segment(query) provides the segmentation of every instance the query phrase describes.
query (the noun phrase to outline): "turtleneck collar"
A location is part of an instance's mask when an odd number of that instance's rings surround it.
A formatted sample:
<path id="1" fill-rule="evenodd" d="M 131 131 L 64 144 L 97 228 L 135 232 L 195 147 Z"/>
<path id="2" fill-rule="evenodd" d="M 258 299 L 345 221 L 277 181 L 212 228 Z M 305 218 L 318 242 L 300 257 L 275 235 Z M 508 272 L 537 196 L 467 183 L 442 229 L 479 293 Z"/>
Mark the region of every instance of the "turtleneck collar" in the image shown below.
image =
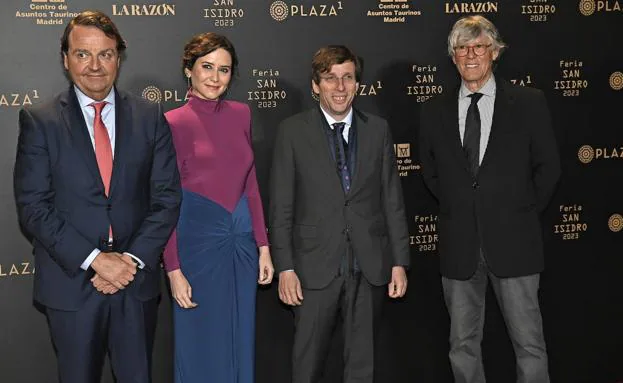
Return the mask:
<path id="1" fill-rule="evenodd" d="M 189 91 L 188 96 L 189 100 L 188 101 L 188 105 L 194 110 L 200 112 L 209 113 L 213 113 L 218 112 L 222 104 L 222 100 L 209 100 L 201 98 L 193 94 L 192 91 Z"/>

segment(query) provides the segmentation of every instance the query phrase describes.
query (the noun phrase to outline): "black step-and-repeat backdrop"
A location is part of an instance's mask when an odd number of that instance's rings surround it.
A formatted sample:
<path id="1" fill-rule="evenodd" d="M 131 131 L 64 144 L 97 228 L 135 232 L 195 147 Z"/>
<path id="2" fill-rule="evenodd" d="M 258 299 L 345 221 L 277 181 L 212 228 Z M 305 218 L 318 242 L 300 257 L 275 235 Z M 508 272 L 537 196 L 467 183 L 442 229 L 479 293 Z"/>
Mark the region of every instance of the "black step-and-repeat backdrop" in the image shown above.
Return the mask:
<path id="1" fill-rule="evenodd" d="M 253 135 L 261 190 L 266 194 L 271 150 L 278 121 L 314 104 L 310 91 L 310 63 L 312 54 L 323 44 L 345 44 L 364 58 L 365 69 L 356 105 L 390 120 L 396 144 L 397 167 L 402 179 L 407 207 L 413 260 L 408 294 L 403 301 L 386 303 L 377 363 L 378 382 L 452 382 L 447 356 L 448 318 L 442 299 L 437 255 L 436 206 L 421 181 L 417 149 L 419 107 L 427 99 L 452 90 L 458 84 L 456 70 L 447 55 L 446 38 L 452 24 L 465 14 L 480 13 L 494 21 L 510 48 L 502 56 L 495 73 L 517 84 L 544 89 L 551 109 L 563 163 L 563 178 L 544 219 L 547 269 L 542 278 L 541 299 L 553 383 L 623 383 L 623 194 L 623 45 L 623 0 L 501 0 L 497 1 L 389 0 L 139 0 L 1 0 L 0 15 L 0 382 L 56 382 L 55 362 L 44 317 L 32 307 L 31 288 L 35 268 L 29 244 L 19 231 L 13 199 L 12 182 L 18 109 L 48 100 L 67 86 L 59 52 L 59 38 L 67 21 L 83 9 L 97 8 L 112 16 L 129 45 L 117 85 L 172 110 L 184 102 L 186 86 L 180 67 L 182 46 L 194 34 L 211 30 L 225 34 L 235 43 L 242 64 L 230 97 L 249 103 L 253 112 Z M 289 383 L 292 318 L 288 309 L 279 304 L 275 286 L 259 292 L 257 319 L 257 383 Z M 495 383 L 514 382 L 514 355 L 493 295 L 489 294 L 483 350 L 488 380 Z M 154 362 L 154 382 L 171 382 L 171 332 L 168 297 L 163 294 Z M 324 382 L 340 382 L 340 339 L 337 335 Z M 108 370 L 103 381 L 112 382 Z"/>

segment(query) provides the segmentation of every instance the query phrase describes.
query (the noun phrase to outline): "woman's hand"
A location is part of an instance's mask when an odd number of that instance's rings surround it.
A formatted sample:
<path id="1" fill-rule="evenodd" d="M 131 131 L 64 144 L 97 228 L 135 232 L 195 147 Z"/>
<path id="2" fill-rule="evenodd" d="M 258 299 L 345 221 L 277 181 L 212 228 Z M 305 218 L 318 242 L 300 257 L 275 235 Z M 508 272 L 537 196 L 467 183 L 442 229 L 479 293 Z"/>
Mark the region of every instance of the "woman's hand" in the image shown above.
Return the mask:
<path id="1" fill-rule="evenodd" d="M 172 295 L 175 300 L 180 307 L 187 309 L 197 307 L 197 303 L 192 302 L 192 290 L 191 286 L 186 278 L 182 273 L 181 269 L 177 269 L 171 271 L 167 273 L 170 283 Z"/>
<path id="2" fill-rule="evenodd" d="M 274 269 L 268 245 L 259 247 L 259 270 L 258 283 L 261 285 L 266 285 L 271 283 L 273 278 L 274 273 Z"/>

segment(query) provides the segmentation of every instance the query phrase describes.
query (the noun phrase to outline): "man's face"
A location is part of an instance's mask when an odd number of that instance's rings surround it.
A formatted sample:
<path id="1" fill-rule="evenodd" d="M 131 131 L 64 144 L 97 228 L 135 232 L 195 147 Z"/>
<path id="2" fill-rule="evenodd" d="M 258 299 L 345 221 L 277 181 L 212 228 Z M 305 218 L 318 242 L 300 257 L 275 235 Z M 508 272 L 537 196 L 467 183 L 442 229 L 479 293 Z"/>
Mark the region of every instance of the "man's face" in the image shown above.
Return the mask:
<path id="1" fill-rule="evenodd" d="M 320 104 L 323 110 L 339 122 L 348 114 L 350 110 L 359 85 L 356 80 L 355 69 L 355 63 L 351 61 L 343 62 L 345 63 L 332 65 L 329 71 L 321 74 L 319 85 L 312 80 L 312 85 L 313 91 L 319 95 Z"/>
<path id="2" fill-rule="evenodd" d="M 120 58 L 116 48 L 117 44 L 115 40 L 106 36 L 104 32 L 95 27 L 78 25 L 73 28 L 68 37 L 68 51 L 64 56 L 64 66 L 75 85 L 87 96 L 98 101 L 103 100 L 109 93 L 116 79 L 120 62 Z"/>
<path id="3" fill-rule="evenodd" d="M 462 79 L 470 90 L 474 92 L 482 88 L 491 75 L 492 71 L 493 61 L 498 58 L 499 51 L 492 48 L 491 41 L 486 35 L 483 34 L 477 38 L 464 43 L 459 44 L 455 49 L 452 59 L 456 66 L 460 74 Z M 458 53 L 462 49 L 467 49 L 466 55 L 462 56 Z M 484 52 L 478 52 L 479 50 L 484 48 Z M 481 56 L 476 53 L 483 53 Z"/>

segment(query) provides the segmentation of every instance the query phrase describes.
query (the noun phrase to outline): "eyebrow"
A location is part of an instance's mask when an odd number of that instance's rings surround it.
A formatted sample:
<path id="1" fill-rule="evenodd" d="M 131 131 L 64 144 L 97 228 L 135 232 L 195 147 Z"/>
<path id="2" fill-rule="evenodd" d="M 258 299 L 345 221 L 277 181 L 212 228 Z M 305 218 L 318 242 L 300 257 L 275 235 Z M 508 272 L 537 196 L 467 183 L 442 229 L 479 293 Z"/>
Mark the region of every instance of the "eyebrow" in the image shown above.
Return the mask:
<path id="1" fill-rule="evenodd" d="M 89 50 L 80 48 L 75 48 L 77 49 L 72 50 L 72 53 L 91 53 Z M 108 48 L 101 51 L 97 52 L 99 54 L 109 52 L 116 53 L 116 49 L 110 48 Z"/>
<path id="2" fill-rule="evenodd" d="M 218 66 L 213 63 L 214 62 L 207 61 L 202 61 L 201 64 L 209 64 L 213 66 Z M 231 68 L 231 65 L 221 65 L 220 68 Z"/>

